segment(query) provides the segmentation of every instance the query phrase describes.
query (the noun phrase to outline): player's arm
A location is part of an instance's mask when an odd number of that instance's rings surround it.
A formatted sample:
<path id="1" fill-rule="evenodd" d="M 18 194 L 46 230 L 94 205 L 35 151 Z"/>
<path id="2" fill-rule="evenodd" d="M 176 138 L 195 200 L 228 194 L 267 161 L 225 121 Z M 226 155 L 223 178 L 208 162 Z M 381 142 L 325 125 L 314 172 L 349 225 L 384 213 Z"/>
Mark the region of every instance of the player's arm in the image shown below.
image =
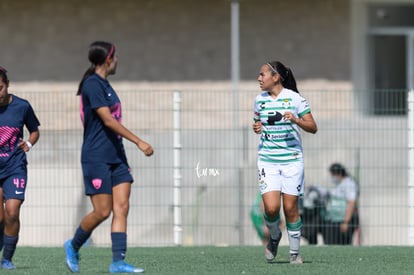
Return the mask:
<path id="1" fill-rule="evenodd" d="M 349 224 L 351 220 L 355 208 L 356 202 L 355 200 L 349 200 L 351 201 L 347 201 L 347 207 L 344 220 L 341 225 L 341 231 L 343 232 L 347 232 L 349 227 Z"/>
<path id="2" fill-rule="evenodd" d="M 289 120 L 296 124 L 305 131 L 308 132 L 313 133 L 313 134 L 317 132 L 317 126 L 311 113 L 310 112 L 305 114 L 300 118 L 296 117 L 290 112 L 285 112 L 284 114 L 284 118 L 285 120 Z"/>
<path id="3" fill-rule="evenodd" d="M 147 156 L 151 156 L 153 153 L 153 149 L 151 145 L 141 139 L 130 131 L 120 123 L 116 119 L 111 116 L 110 109 L 107 106 L 96 108 L 96 112 L 102 121 L 104 125 L 113 131 L 117 134 L 136 144 L 139 149 Z"/>
<path id="4" fill-rule="evenodd" d="M 29 137 L 27 141 L 21 140 L 20 141 L 18 145 L 18 147 L 22 149 L 24 152 L 28 152 L 31 148 L 32 146 L 36 144 L 39 138 L 39 134 L 40 135 L 38 130 L 30 132 Z"/>
<path id="5" fill-rule="evenodd" d="M 36 144 L 38 140 L 40 135 L 39 130 L 35 130 L 37 131 L 32 131 L 29 135 L 28 141 L 32 146 Z"/>

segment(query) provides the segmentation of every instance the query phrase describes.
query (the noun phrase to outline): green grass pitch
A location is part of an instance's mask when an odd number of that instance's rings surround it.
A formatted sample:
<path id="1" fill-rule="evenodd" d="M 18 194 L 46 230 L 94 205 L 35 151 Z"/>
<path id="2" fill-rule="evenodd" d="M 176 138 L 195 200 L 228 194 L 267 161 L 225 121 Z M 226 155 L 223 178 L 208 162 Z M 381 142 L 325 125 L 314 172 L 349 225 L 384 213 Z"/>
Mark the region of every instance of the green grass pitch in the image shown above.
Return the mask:
<path id="1" fill-rule="evenodd" d="M 264 261 L 263 247 L 254 246 L 228 247 L 209 247 L 132 247 L 128 248 L 126 261 L 144 268 L 147 275 L 175 274 L 179 275 L 190 274 L 215 274 L 219 275 L 232 274 L 285 274 L 289 275 L 300 274 L 345 274 L 349 275 L 360 274 L 414 274 L 414 262 L 413 257 L 414 247 L 385 247 L 381 246 L 369 247 L 335 246 L 303 246 L 300 251 L 304 261 L 304 265 L 289 265 L 288 260 L 288 247 L 280 247 L 276 262 L 270 264 Z M 64 263 L 64 253 L 63 248 L 18 247 L 13 260 L 17 270 L 0 270 L 0 274 L 70 274 Z M 111 248 L 86 247 L 82 249 L 80 255 L 81 259 L 80 264 L 81 274 L 103 274 L 108 273 L 108 269 L 111 258 Z"/>

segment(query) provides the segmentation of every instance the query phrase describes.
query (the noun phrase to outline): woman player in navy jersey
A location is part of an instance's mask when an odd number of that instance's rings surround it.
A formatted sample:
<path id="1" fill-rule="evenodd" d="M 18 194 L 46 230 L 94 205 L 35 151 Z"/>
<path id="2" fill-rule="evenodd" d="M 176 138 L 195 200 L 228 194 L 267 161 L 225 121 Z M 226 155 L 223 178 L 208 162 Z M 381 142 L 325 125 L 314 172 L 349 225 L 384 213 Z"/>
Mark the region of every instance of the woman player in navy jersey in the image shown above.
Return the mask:
<path id="1" fill-rule="evenodd" d="M 113 213 L 111 228 L 112 252 L 113 258 L 109 268 L 109 273 L 140 273 L 145 270 L 138 268 L 124 261 L 127 248 L 127 237 L 126 233 L 131 185 L 133 181 L 122 141 L 125 138 L 136 145 L 146 156 L 150 156 L 154 153 L 151 145 L 139 138 L 121 124 L 122 113 L 120 100 L 107 79 L 109 75 L 116 74 L 117 58 L 114 45 L 107 42 L 98 41 L 90 44 L 88 57 L 91 64 L 80 83 L 77 95 L 81 96 L 81 116 L 84 127 L 84 132 L 81 159 L 86 196 L 90 196 L 93 210 L 83 218 L 72 239 L 66 241 L 64 247 L 66 254 L 66 263 L 71 272 L 79 272 L 79 249 L 89 238 L 93 230 Z"/>
<path id="2" fill-rule="evenodd" d="M 38 140 L 39 136 L 39 132 L 38 127 L 40 124 L 29 102 L 12 94 L 8 94 L 9 81 L 6 70 L 0 66 L 0 201 L 1 205 L 0 212 L 0 251 L 3 247 L 3 253 L 1 263 L 2 269 L 15 269 L 12 259 L 17 245 L 20 227 L 20 208 L 25 198 L 25 192 L 27 184 L 27 163 L 26 154 Z M 28 140 L 23 140 L 23 131 L 25 125 L 30 134 Z"/>

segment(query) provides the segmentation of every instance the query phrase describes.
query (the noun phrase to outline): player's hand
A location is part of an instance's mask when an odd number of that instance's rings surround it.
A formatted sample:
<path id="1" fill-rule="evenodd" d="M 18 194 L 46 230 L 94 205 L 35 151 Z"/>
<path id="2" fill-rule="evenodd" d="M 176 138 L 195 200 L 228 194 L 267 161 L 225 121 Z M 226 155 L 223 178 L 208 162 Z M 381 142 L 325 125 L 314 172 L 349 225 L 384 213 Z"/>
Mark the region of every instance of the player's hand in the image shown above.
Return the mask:
<path id="1" fill-rule="evenodd" d="M 259 121 L 255 122 L 252 126 L 253 130 L 256 134 L 261 134 L 262 123 Z"/>
<path id="2" fill-rule="evenodd" d="M 151 156 L 153 153 L 153 149 L 151 145 L 143 141 L 142 141 L 137 144 L 137 145 L 140 150 L 147 156 Z"/>
<path id="3" fill-rule="evenodd" d="M 30 148 L 27 142 L 22 139 L 21 138 L 18 144 L 18 147 L 25 152 L 27 152 L 31 149 Z"/>
<path id="4" fill-rule="evenodd" d="M 292 112 L 287 111 L 287 113 L 286 111 L 283 115 L 284 120 L 286 121 L 290 121 L 294 123 L 296 123 L 298 118 L 294 116 Z"/>

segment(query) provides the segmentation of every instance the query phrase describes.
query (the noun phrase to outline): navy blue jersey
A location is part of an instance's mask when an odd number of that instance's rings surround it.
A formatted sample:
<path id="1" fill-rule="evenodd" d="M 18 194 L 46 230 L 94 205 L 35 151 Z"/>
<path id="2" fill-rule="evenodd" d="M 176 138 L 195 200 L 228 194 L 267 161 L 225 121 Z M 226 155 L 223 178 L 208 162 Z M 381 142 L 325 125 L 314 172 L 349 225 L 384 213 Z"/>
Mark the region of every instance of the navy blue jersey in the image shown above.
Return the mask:
<path id="1" fill-rule="evenodd" d="M 107 80 L 102 78 L 98 74 L 93 74 L 84 80 L 81 89 L 81 116 L 84 126 L 84 130 L 81 160 L 83 162 L 94 162 L 113 163 L 126 162 L 126 157 L 124 147 L 122 141 L 122 137 L 118 135 L 110 129 L 105 126 L 95 110 L 101 107 L 108 107 L 112 115 L 117 121 L 121 123 L 122 117 L 121 103 L 116 93 Z"/>
<path id="2" fill-rule="evenodd" d="M 0 106 L 0 178 L 7 176 L 12 173 L 16 167 L 27 164 L 26 153 L 18 147 L 18 143 L 23 139 L 23 130 L 25 125 L 29 132 L 37 131 L 40 124 L 30 104 L 27 100 L 18 97 L 12 94 L 12 99 L 11 103 L 5 106 Z"/>

